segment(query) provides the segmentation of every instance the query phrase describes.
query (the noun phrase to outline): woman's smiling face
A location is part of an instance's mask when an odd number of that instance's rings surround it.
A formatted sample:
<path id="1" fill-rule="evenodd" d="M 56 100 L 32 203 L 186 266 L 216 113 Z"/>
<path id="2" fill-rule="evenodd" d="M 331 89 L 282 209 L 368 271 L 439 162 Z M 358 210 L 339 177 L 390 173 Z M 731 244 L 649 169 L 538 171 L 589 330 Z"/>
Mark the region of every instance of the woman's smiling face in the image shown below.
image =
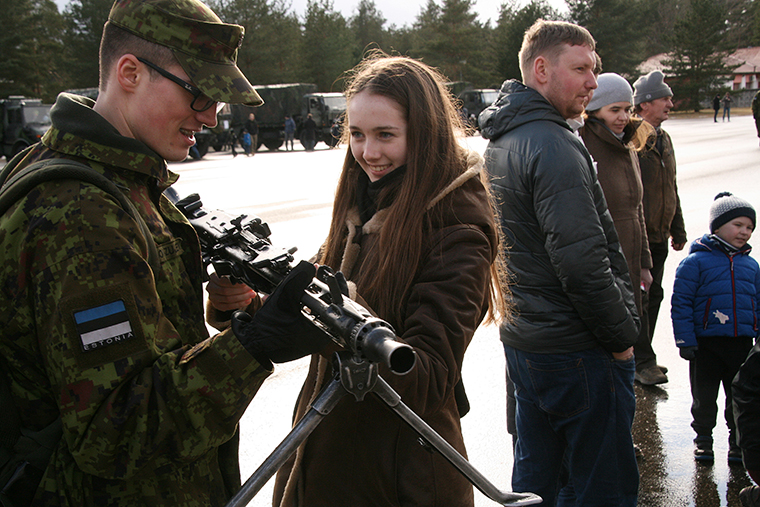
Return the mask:
<path id="1" fill-rule="evenodd" d="M 350 134 L 350 147 L 354 157 L 372 182 L 376 181 L 406 163 L 407 157 L 407 124 L 405 113 L 397 102 L 384 96 L 366 91 L 362 91 L 351 98 L 347 105 L 348 119 L 348 126 Z"/>

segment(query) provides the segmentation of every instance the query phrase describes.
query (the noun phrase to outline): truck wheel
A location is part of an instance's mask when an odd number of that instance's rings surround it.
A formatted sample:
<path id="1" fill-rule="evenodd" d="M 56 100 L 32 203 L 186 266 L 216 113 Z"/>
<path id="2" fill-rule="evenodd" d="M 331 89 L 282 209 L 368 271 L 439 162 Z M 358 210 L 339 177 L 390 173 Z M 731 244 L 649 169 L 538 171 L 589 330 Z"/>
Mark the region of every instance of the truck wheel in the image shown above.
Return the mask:
<path id="1" fill-rule="evenodd" d="M 277 140 L 273 139 L 272 140 L 268 140 L 264 141 L 264 144 L 268 150 L 273 151 L 277 150 L 278 149 L 282 146 L 283 142 L 282 140 L 276 139 Z"/>
<path id="2" fill-rule="evenodd" d="M 206 155 L 208 151 L 209 145 L 208 143 L 201 143 L 203 144 L 199 144 L 196 146 L 198 150 L 199 154 L 201 158 L 205 156 Z"/>

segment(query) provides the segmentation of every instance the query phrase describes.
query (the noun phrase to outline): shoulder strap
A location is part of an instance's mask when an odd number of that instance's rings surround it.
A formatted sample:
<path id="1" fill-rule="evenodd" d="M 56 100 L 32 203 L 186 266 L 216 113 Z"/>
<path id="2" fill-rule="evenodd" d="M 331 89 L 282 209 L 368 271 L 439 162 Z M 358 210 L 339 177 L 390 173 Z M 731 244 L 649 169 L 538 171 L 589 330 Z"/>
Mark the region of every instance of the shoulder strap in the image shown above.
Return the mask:
<path id="1" fill-rule="evenodd" d="M 79 180 L 96 186 L 116 199 L 122 207 L 137 224 L 148 244 L 148 263 L 156 274 L 160 268 L 157 247 L 147 225 L 132 203 L 120 189 L 110 180 L 87 165 L 73 160 L 53 158 L 31 164 L 9 179 L 10 169 L 4 168 L 0 176 L 0 217 L 16 202 L 29 193 L 33 188 L 42 183 L 54 180 Z M 7 166 L 15 166 L 18 161 L 15 157 Z"/>

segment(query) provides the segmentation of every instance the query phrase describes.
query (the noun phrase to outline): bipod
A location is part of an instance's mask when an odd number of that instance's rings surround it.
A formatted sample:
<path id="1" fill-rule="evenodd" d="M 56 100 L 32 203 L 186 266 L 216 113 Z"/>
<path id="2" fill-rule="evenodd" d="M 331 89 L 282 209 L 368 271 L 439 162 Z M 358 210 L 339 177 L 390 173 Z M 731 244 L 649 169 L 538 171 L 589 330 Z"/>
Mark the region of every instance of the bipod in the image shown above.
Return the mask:
<path id="1" fill-rule="evenodd" d="M 531 493 L 506 492 L 499 489 L 487 479 L 433 429 L 401 401 L 400 397 L 384 380 L 378 373 L 377 364 L 356 358 L 348 351 L 336 353 L 334 360 L 334 369 L 336 373 L 333 379 L 320 393 L 307 412 L 280 444 L 275 449 L 229 502 L 226 507 L 245 507 L 330 412 L 345 395 L 353 394 L 357 401 L 362 401 L 367 393 L 372 392 L 378 395 L 381 400 L 417 432 L 424 441 L 437 451 L 480 491 L 488 498 L 504 506 L 527 506 L 541 503 L 541 497 Z"/>

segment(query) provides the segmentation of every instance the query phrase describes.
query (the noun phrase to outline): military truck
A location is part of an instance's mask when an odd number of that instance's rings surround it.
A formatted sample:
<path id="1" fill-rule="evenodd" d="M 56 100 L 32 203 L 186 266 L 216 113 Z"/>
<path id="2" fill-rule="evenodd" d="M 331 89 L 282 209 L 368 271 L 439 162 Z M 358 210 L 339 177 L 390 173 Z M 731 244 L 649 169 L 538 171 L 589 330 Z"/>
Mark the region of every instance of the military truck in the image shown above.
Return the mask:
<path id="1" fill-rule="evenodd" d="M 50 115 L 51 105 L 42 103 L 41 99 L 34 99 L 15 95 L 5 99 L 0 99 L 0 143 L 2 150 L 0 156 L 4 156 L 8 160 L 28 146 L 38 142 L 51 124 Z"/>
<path id="2" fill-rule="evenodd" d="M 460 92 L 457 97 L 462 103 L 462 107 L 467 110 L 468 120 L 473 128 L 478 128 L 477 119 L 481 112 L 495 101 L 499 95 L 499 90 L 495 89 L 469 89 Z"/>

